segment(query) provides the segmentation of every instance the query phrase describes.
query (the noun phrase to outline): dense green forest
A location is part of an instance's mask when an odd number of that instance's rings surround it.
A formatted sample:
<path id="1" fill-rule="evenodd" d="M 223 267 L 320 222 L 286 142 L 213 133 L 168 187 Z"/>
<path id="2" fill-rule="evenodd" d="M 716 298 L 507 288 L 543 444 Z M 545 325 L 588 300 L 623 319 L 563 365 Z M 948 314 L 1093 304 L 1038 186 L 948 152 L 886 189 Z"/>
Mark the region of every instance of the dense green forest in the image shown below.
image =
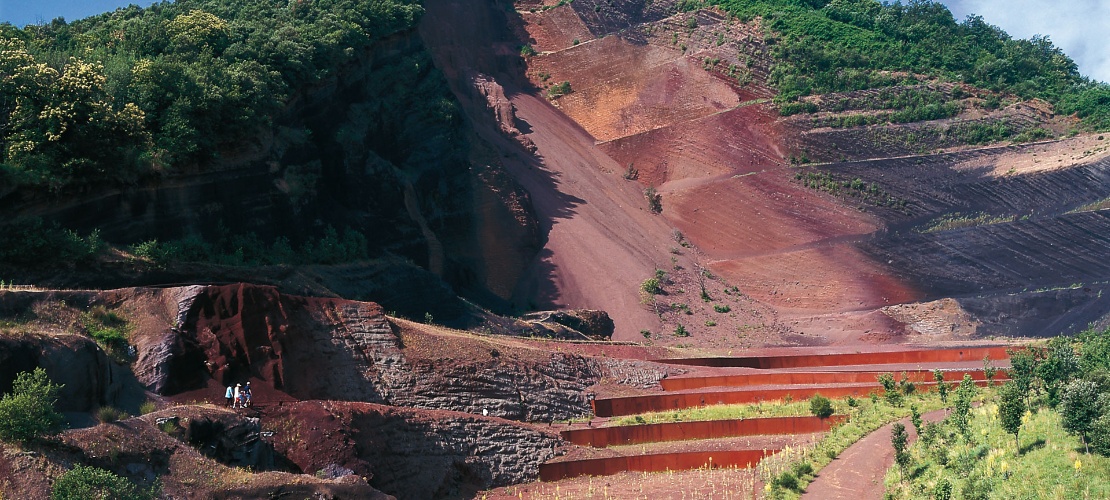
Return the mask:
<path id="1" fill-rule="evenodd" d="M 414 26 L 423 11 L 417 0 L 180 0 L 143 9 L 134 6 L 71 23 L 61 20 L 22 29 L 0 24 L 0 183 L 42 185 L 56 190 L 73 183 L 113 181 L 129 182 L 150 172 L 168 172 L 212 159 L 228 145 L 258 133 L 287 102 L 292 93 L 331 74 L 375 40 Z M 770 77 L 784 114 L 809 110 L 797 98 L 809 94 L 862 89 L 916 82 L 921 77 L 968 83 L 1020 97 L 1045 99 L 1063 113 L 1077 113 L 1086 129 L 1110 129 L 1110 86 L 1085 79 L 1066 55 L 1046 38 L 1016 40 L 977 16 L 958 23 L 944 5 L 928 0 L 884 4 L 874 0 L 684 0 L 677 6 L 685 11 L 715 4 L 743 20 L 763 18 L 776 62 Z M 953 114 L 943 103 L 930 103 L 904 119 Z"/>
<path id="2" fill-rule="evenodd" d="M 1078 115 L 1087 129 L 1099 130 L 1110 129 L 1110 86 L 1081 76 L 1074 62 L 1045 36 L 1027 40 L 1015 39 L 976 15 L 958 23 L 944 5 L 930 0 L 884 3 L 874 0 L 684 0 L 679 6 L 687 11 L 711 3 L 744 20 L 762 17 L 776 62 L 769 79 L 780 92 L 777 99 L 787 113 L 807 110 L 796 99 L 804 95 L 874 88 L 916 82 L 921 76 L 976 85 L 981 88 L 1013 94 L 1025 99 L 1040 98 L 1052 103 L 1060 113 Z"/>
<path id="3" fill-rule="evenodd" d="M 56 190 L 74 183 L 113 181 L 128 182 L 151 172 L 168 172 L 215 158 L 228 144 L 257 134 L 288 101 L 292 93 L 330 75 L 374 41 L 414 26 L 423 11 L 416 0 L 176 0 L 142 9 L 135 6 L 70 23 L 61 20 L 22 29 L 0 24 L 0 176 L 0 184 L 40 185 Z"/>

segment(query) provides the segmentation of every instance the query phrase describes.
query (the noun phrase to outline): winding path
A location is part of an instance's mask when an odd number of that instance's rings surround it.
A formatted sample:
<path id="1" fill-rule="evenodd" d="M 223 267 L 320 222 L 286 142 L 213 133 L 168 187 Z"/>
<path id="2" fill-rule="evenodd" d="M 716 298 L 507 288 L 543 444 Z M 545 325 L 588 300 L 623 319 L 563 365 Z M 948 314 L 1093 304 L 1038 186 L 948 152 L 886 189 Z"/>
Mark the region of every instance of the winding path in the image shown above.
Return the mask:
<path id="1" fill-rule="evenodd" d="M 893 449 L 891 445 L 892 424 L 888 424 L 861 439 L 842 452 L 838 457 L 820 471 L 816 479 L 807 487 L 806 492 L 802 495 L 802 499 L 825 500 L 839 499 L 850 500 L 882 499 L 884 490 L 883 479 L 888 469 L 894 464 Z M 946 409 L 925 413 L 921 418 L 927 422 L 935 422 L 944 418 Z M 900 420 L 906 427 L 911 443 L 917 438 L 916 433 L 908 417 Z"/>

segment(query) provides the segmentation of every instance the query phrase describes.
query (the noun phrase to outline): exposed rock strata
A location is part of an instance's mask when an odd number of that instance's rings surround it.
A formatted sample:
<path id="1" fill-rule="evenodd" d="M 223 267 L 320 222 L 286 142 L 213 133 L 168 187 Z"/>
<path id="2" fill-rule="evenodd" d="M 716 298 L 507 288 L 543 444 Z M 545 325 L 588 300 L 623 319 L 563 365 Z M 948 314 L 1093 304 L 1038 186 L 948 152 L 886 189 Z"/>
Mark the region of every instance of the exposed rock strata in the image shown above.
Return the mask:
<path id="1" fill-rule="evenodd" d="M 421 413 L 367 404 L 312 401 L 285 405 L 270 417 L 269 423 L 279 428 L 273 437 L 277 450 L 299 466 L 306 474 L 323 470 L 349 470 L 357 475 L 368 477 L 372 486 L 402 499 L 462 498 L 478 490 L 533 480 L 537 477 L 539 465 L 555 455 L 561 442 L 556 436 L 519 426 L 503 420 L 449 412 Z"/>
<path id="2" fill-rule="evenodd" d="M 481 413 L 484 409 L 493 415 L 517 420 L 544 421 L 574 417 L 588 412 L 587 389 L 605 377 L 640 387 L 654 387 L 666 370 L 645 362 L 600 360 L 563 353 L 536 353 L 526 356 L 490 348 L 477 357 L 441 350 L 416 357 L 376 303 L 280 295 L 274 288 L 245 285 L 228 285 L 165 290 L 165 297 L 175 311 L 175 326 L 161 331 L 146 331 L 134 339 L 139 351 L 135 369 L 139 380 L 157 393 L 170 395 L 210 385 L 222 386 L 249 378 L 260 379 L 267 387 L 298 399 L 329 399 Z M 578 321 L 598 323 L 603 330 L 605 321 L 599 315 L 584 315 Z"/>

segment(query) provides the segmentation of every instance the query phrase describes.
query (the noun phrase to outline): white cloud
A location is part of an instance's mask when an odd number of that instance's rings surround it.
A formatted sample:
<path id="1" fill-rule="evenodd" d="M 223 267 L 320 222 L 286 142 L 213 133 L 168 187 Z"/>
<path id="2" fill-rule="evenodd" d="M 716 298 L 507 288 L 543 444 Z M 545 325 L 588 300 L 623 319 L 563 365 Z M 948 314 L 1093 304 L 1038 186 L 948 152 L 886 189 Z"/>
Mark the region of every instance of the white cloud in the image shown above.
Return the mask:
<path id="1" fill-rule="evenodd" d="M 1110 31 L 1110 0 L 938 0 L 951 10 L 958 21 L 970 14 L 979 14 L 989 23 L 999 26 L 1013 37 L 1027 39 L 1038 34 L 1047 36 L 1078 64 L 1081 73 L 1097 80 L 1110 82 L 1110 48 L 1107 43 L 1107 35 Z"/>

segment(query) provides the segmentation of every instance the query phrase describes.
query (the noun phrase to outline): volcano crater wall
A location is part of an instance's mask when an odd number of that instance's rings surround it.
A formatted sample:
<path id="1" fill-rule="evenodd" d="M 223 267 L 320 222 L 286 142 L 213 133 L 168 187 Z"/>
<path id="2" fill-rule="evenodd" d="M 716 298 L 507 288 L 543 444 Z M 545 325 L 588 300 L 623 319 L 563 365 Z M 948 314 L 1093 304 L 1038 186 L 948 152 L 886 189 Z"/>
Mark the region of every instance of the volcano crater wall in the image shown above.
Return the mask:
<path id="1" fill-rule="evenodd" d="M 510 349 L 464 334 L 429 334 L 418 332 L 416 324 L 391 322 L 375 303 L 284 295 L 271 287 L 238 284 L 167 289 L 160 292 L 163 301 L 176 311 L 172 326 L 144 331 L 134 337 L 139 356 L 134 368 L 140 381 L 153 391 L 165 395 L 222 393 L 222 387 L 250 379 L 260 382 L 254 391 L 262 404 L 268 391 L 275 397 L 350 401 L 489 414 L 514 420 L 547 421 L 576 417 L 588 412 L 587 389 L 604 379 L 639 388 L 655 388 L 668 369 L 646 362 L 590 358 L 563 353 Z"/>

